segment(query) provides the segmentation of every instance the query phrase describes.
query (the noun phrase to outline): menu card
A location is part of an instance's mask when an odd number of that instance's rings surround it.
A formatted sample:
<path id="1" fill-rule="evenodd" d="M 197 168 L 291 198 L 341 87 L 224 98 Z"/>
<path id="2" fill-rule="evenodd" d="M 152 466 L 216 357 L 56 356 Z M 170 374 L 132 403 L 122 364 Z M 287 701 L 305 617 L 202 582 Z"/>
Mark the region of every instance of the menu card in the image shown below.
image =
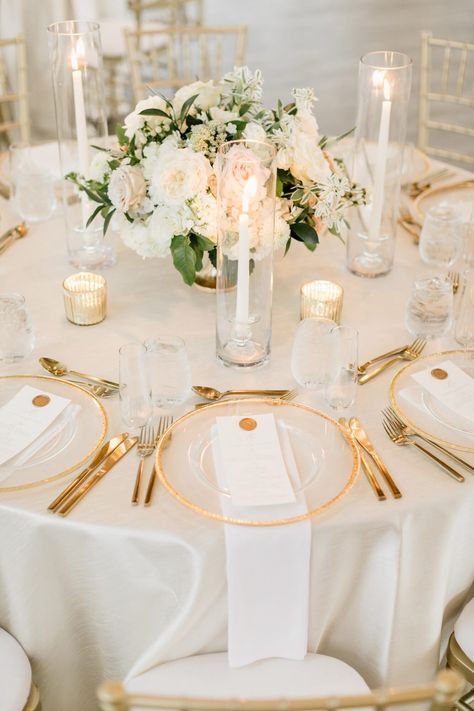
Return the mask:
<path id="1" fill-rule="evenodd" d="M 216 418 L 220 460 L 225 472 L 233 504 L 240 506 L 255 506 L 283 504 L 295 501 L 295 495 L 290 481 L 281 449 L 275 421 L 273 414 L 264 414 L 247 418 L 240 416 L 228 416 Z"/>
<path id="2" fill-rule="evenodd" d="M 4 463 L 22 451 L 51 425 L 54 420 L 61 414 L 70 403 L 69 399 L 47 393 L 30 386 L 24 386 L 10 401 L 0 408 L 0 464 Z"/>
<path id="3" fill-rule="evenodd" d="M 413 374 L 413 378 L 424 390 L 428 392 L 443 404 L 446 408 L 470 421 L 474 422 L 474 379 L 449 360 L 446 360 L 436 366 Z"/>

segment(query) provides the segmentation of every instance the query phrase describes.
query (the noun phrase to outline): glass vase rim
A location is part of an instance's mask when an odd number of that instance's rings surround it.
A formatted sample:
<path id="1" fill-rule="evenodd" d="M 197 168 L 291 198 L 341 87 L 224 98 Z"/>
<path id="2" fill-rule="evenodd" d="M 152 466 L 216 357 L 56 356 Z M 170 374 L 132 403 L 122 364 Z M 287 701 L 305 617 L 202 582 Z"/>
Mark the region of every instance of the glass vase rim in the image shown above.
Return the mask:
<path id="1" fill-rule="evenodd" d="M 265 140 L 240 138 L 241 139 L 233 139 L 229 141 L 226 141 L 219 146 L 218 150 L 218 154 L 225 158 L 226 158 L 225 147 L 241 144 L 248 144 L 264 146 L 270 148 L 272 153 L 271 159 L 273 160 L 277 154 L 277 150 L 275 145 L 269 140 Z M 243 160 L 239 160 L 240 163 L 245 163 L 250 161 Z"/>
<path id="2" fill-rule="evenodd" d="M 407 69 L 413 65 L 413 59 L 406 53 L 395 50 L 375 50 L 365 54 L 360 57 L 360 63 L 365 66 L 377 70 L 398 71 L 396 70 Z M 388 55 L 397 56 L 404 59 L 403 62 L 395 66 L 388 66 L 380 62 L 369 61 L 369 58 L 373 58 L 377 55 Z"/>
<path id="3" fill-rule="evenodd" d="M 26 305 L 26 300 L 24 295 L 19 292 L 0 292 L 0 302 L 7 301 L 7 300 L 13 302 L 16 306 L 20 307 Z"/>
<path id="4" fill-rule="evenodd" d="M 100 25 L 97 21 L 77 20 L 60 20 L 62 21 L 57 21 L 48 25 L 47 30 L 52 34 L 59 36 L 82 36 L 100 31 Z M 66 30 L 67 26 L 73 27 L 75 31 Z M 79 27 L 80 25 L 88 28 L 80 31 Z"/>

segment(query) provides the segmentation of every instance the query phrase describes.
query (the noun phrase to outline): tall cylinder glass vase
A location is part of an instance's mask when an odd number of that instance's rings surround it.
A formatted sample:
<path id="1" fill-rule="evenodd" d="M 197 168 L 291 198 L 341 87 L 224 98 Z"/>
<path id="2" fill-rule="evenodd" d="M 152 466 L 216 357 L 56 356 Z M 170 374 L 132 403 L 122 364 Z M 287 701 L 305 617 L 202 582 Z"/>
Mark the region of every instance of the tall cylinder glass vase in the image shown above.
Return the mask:
<path id="1" fill-rule="evenodd" d="M 270 357 L 274 226 L 276 182 L 276 150 L 270 143 L 248 140 L 238 140 L 225 143 L 220 147 L 216 162 L 218 214 L 216 346 L 218 359 L 226 366 L 245 369 L 264 365 Z"/>
<path id="2" fill-rule="evenodd" d="M 400 192 L 400 179 L 402 174 L 408 107 L 411 86 L 412 60 L 405 54 L 389 51 L 376 51 L 361 57 L 359 72 L 358 114 L 354 144 L 353 167 L 352 177 L 370 189 L 373 197 L 369 205 L 353 208 L 349 221 L 351 226 L 347 239 L 347 265 L 350 271 L 360 276 L 375 277 L 385 274 L 391 270 L 393 264 Z"/>
<path id="3" fill-rule="evenodd" d="M 49 26 L 49 41 L 57 131 L 62 176 L 73 173 L 102 182 L 99 167 L 101 151 L 96 147 L 103 148 L 108 146 L 100 31 L 97 23 L 77 21 L 62 21 Z M 115 263 L 115 250 L 110 236 L 104 237 L 102 225 L 103 219 L 98 215 L 91 223 L 87 224 L 97 205 L 85 192 L 79 190 L 69 181 L 63 180 L 63 199 L 69 261 L 77 268 L 88 270 Z"/>

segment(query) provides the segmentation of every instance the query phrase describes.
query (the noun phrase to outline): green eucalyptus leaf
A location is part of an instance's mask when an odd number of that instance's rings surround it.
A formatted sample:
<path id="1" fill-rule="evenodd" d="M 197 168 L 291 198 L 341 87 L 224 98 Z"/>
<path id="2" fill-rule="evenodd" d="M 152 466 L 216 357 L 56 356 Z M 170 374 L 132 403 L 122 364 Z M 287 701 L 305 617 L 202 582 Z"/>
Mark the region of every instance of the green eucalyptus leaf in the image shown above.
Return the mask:
<path id="1" fill-rule="evenodd" d="M 214 268 L 217 268 L 217 247 L 215 246 L 214 245 L 213 249 L 208 251 L 208 257 L 210 261 Z"/>
<path id="2" fill-rule="evenodd" d="M 170 119 L 170 117 L 167 113 L 160 109 L 154 108 L 148 108 L 150 109 L 145 109 L 140 112 L 139 115 L 148 116 L 161 116 Z"/>
<path id="3" fill-rule="evenodd" d="M 298 222 L 291 225 L 291 233 L 293 237 L 299 241 L 303 242 L 307 248 L 311 251 L 315 250 L 319 240 L 316 230 L 303 222 Z"/>
<path id="4" fill-rule="evenodd" d="M 108 213 L 104 220 L 103 231 L 104 237 L 106 233 L 113 215 L 116 211 L 113 207 Z"/>
<path id="5" fill-rule="evenodd" d="M 86 223 L 86 227 L 90 227 L 89 226 L 93 221 L 95 218 L 103 209 L 102 205 L 98 205 L 96 209 L 93 212 L 88 219 Z"/>
<path id="6" fill-rule="evenodd" d="M 291 246 L 292 240 L 290 235 L 290 238 L 287 240 L 284 253 L 284 257 L 287 254 Z"/>
<path id="7" fill-rule="evenodd" d="M 119 145 L 125 145 L 128 143 L 128 139 L 125 132 L 125 129 L 122 125 L 118 124 L 116 126 L 116 132 L 117 138 L 119 142 Z"/>
<path id="8" fill-rule="evenodd" d="M 186 117 L 190 109 L 197 98 L 198 98 L 199 94 L 195 94 L 187 99 L 183 104 L 181 109 L 180 116 L 180 120 L 182 123 Z"/>

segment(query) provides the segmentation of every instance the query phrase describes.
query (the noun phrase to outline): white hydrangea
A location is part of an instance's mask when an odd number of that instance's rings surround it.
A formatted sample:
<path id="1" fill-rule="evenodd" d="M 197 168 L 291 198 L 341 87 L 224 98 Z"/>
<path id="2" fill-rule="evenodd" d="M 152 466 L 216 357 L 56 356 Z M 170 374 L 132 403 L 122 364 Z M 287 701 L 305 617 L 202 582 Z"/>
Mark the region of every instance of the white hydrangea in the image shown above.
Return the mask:
<path id="1" fill-rule="evenodd" d="M 94 156 L 89 167 L 88 178 L 97 182 L 103 182 L 110 173 L 111 172 L 109 162 L 111 160 L 111 156 L 108 152 L 102 151 L 97 151 Z"/>
<path id="2" fill-rule="evenodd" d="M 209 192 L 197 194 L 188 204 L 193 214 L 194 220 L 194 231 L 209 239 L 215 243 L 217 242 L 217 202 L 215 197 Z"/>

